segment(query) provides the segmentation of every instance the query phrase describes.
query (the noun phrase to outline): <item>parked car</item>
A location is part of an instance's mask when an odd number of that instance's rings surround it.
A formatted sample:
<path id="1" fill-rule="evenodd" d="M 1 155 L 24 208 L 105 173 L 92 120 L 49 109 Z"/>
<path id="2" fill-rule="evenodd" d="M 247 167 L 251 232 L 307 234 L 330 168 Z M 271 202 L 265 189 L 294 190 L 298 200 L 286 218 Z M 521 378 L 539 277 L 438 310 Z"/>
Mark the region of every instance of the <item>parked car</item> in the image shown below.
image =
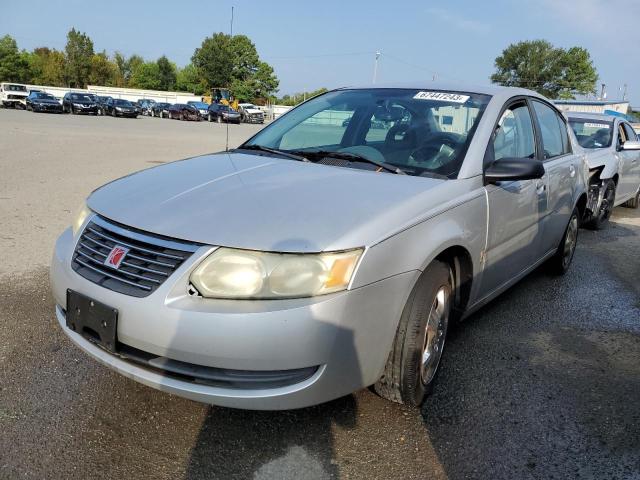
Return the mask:
<path id="1" fill-rule="evenodd" d="M 161 103 L 156 103 L 152 106 L 151 111 L 151 117 L 167 118 L 169 109 L 172 105 L 169 103 L 159 102 Z"/>
<path id="2" fill-rule="evenodd" d="M 130 101 L 123 99 L 117 99 L 109 98 L 105 103 L 103 108 L 104 110 L 104 115 L 110 115 L 114 117 L 120 117 L 135 118 L 138 116 L 138 112 L 135 107 Z"/>
<path id="3" fill-rule="evenodd" d="M 105 114 L 105 110 L 106 104 L 112 97 L 108 96 L 97 96 L 96 100 L 98 107 L 98 113 L 99 115 L 103 115 Z"/>
<path id="4" fill-rule="evenodd" d="M 235 150 L 170 163 L 115 180 L 92 192 L 71 226 L 57 239 L 50 274 L 58 324 L 77 346 L 107 366 L 146 385 L 201 402 L 248 409 L 290 409 L 321 403 L 372 385 L 383 398 L 418 406 L 434 383 L 450 323 L 468 316 L 545 262 L 559 275 L 569 270 L 578 238 L 578 223 L 586 207 L 587 166 L 562 114 L 545 98 L 529 90 L 500 87 L 468 88 L 430 82 L 410 88 L 351 88 L 331 91 L 305 102 L 266 127 Z M 368 142 L 372 117 L 391 126 L 382 139 Z M 346 129 L 329 121 L 334 111 L 349 109 L 353 119 Z"/>
<path id="5" fill-rule="evenodd" d="M 208 115 L 208 110 L 209 104 L 208 104 L 204 102 L 192 101 L 188 101 L 187 104 L 192 106 L 196 108 L 200 114 L 200 115 L 203 119 L 207 119 Z"/>
<path id="6" fill-rule="evenodd" d="M 185 104 L 172 104 L 168 109 L 168 119 L 187 120 L 201 121 L 201 116 L 197 109 L 191 105 Z"/>
<path id="7" fill-rule="evenodd" d="M 228 106 L 221 104 L 213 103 L 209 106 L 208 111 L 207 118 L 209 122 L 215 121 L 219 123 L 225 122 L 226 123 L 234 123 L 239 124 L 241 120 L 240 113 Z"/>
<path id="8" fill-rule="evenodd" d="M 151 110 L 156 101 L 152 99 L 140 99 L 137 101 L 138 107 L 139 105 L 140 113 L 143 115 L 151 115 Z"/>
<path id="9" fill-rule="evenodd" d="M 35 112 L 42 112 L 61 113 L 63 112 L 62 105 L 53 95 L 39 91 L 36 92 L 32 91 L 26 99 L 26 109 Z"/>
<path id="10" fill-rule="evenodd" d="M 27 89 L 25 85 L 14 83 L 2 82 L 4 83 L 0 83 L 0 105 L 6 108 L 26 108 L 26 99 L 28 95 Z"/>
<path id="11" fill-rule="evenodd" d="M 640 143 L 632 126 L 622 118 L 610 115 L 575 112 L 567 112 L 568 119 L 580 145 L 585 149 L 589 169 L 589 193 L 585 221 L 586 226 L 599 230 L 606 225 L 615 206 L 622 205 L 632 208 L 638 208 L 640 201 Z"/>
<path id="12" fill-rule="evenodd" d="M 70 113 L 74 114 L 87 113 L 97 115 L 98 113 L 98 105 L 94 96 L 86 93 L 69 92 L 64 95 L 62 103 L 64 113 Z"/>
<path id="13" fill-rule="evenodd" d="M 255 123 L 260 124 L 264 123 L 264 113 L 258 107 L 253 104 L 249 103 L 239 103 L 239 112 L 241 116 L 241 121 L 245 123 Z"/>

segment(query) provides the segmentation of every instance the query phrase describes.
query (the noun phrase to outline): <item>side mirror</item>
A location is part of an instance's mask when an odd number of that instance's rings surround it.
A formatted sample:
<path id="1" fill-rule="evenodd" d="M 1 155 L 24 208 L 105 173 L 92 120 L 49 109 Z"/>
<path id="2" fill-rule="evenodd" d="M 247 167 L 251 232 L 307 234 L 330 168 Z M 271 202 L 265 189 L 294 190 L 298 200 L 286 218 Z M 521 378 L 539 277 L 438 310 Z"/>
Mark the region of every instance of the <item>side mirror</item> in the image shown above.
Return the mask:
<path id="1" fill-rule="evenodd" d="M 501 181 L 511 181 L 535 179 L 543 177 L 545 173 L 544 164 L 539 160 L 524 158 L 503 158 L 495 161 L 486 168 L 484 176 L 488 183 L 493 183 Z"/>
<path id="2" fill-rule="evenodd" d="M 622 146 L 622 150 L 629 151 L 635 151 L 640 150 L 640 141 L 630 141 L 632 140 L 625 142 Z"/>

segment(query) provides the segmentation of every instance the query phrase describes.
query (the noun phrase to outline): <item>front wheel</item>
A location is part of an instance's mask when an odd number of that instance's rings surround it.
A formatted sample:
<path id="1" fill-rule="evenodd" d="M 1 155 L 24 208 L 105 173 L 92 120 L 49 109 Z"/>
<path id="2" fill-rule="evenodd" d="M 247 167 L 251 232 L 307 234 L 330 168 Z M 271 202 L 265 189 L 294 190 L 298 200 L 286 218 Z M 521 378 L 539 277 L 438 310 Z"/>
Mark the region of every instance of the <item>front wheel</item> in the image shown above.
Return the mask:
<path id="1" fill-rule="evenodd" d="M 444 347 L 452 307 L 453 277 L 451 269 L 446 263 L 435 261 L 423 272 L 411 293 L 403 311 L 386 365 L 382 377 L 374 386 L 375 391 L 381 396 L 389 400 L 413 406 L 419 406 L 433 387 L 438 371 Z"/>
<path id="2" fill-rule="evenodd" d="M 640 205 L 640 189 L 639 189 L 635 196 L 623 204 L 623 206 L 628 208 L 637 209 Z"/>
<path id="3" fill-rule="evenodd" d="M 616 190 L 615 182 L 612 179 L 604 180 L 603 191 L 603 198 L 600 204 L 599 210 L 593 214 L 593 215 L 585 224 L 586 227 L 594 230 L 598 230 L 604 228 L 609 220 L 614 206 Z"/>
<path id="4" fill-rule="evenodd" d="M 548 264 L 553 274 L 562 275 L 566 273 L 571 265 L 577 244 L 579 228 L 579 212 L 577 208 L 575 208 L 569 220 L 564 234 L 556 252 L 553 257 L 549 260 Z"/>

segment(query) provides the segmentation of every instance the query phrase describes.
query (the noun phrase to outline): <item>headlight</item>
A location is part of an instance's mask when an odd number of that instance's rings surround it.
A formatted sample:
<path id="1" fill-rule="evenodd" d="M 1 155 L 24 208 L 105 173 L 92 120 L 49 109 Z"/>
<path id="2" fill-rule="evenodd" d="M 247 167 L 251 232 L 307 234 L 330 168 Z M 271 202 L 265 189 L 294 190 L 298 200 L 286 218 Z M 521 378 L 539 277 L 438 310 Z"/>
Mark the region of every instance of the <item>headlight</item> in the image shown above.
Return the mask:
<path id="1" fill-rule="evenodd" d="M 73 106 L 80 108 L 84 106 L 82 104 L 74 103 L 73 102 Z"/>
<path id="2" fill-rule="evenodd" d="M 363 249 L 358 249 L 349 251 L 313 254 L 302 254 L 272 253 L 224 248 L 219 248 L 204 260 L 191 275 L 191 283 L 204 297 L 217 298 L 252 299 L 266 299 L 307 297 L 337 292 L 347 288 Z"/>
<path id="3" fill-rule="evenodd" d="M 87 207 L 84 202 L 81 207 L 76 214 L 73 221 L 72 226 L 73 235 L 75 236 L 78 232 L 82 226 L 89 215 L 93 212 Z"/>
<path id="4" fill-rule="evenodd" d="M 114 108 L 118 111 L 122 111 L 122 108 L 120 107 L 116 107 Z"/>

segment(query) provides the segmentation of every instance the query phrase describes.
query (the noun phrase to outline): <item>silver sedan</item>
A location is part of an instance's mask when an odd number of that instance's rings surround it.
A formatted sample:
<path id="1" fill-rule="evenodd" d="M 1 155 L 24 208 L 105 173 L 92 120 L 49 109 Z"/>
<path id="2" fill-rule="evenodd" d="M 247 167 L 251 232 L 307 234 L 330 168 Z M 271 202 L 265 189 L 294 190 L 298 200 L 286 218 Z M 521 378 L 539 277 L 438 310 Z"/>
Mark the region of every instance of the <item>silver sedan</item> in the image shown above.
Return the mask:
<path id="1" fill-rule="evenodd" d="M 543 263 L 560 275 L 568 270 L 576 245 L 579 221 L 586 208 L 587 165 L 564 118 L 548 100 L 528 90 L 493 87 L 467 88 L 431 83 L 423 85 L 342 89 L 320 95 L 290 111 L 235 150 L 197 157 L 152 168 L 112 182 L 92 192 L 73 224 L 57 240 L 50 272 L 59 326 L 80 349 L 120 373 L 152 387 L 202 402 L 247 409 L 291 409 L 324 402 L 372 385 L 383 398 L 418 406 L 434 384 L 450 323 L 466 317 Z"/>

